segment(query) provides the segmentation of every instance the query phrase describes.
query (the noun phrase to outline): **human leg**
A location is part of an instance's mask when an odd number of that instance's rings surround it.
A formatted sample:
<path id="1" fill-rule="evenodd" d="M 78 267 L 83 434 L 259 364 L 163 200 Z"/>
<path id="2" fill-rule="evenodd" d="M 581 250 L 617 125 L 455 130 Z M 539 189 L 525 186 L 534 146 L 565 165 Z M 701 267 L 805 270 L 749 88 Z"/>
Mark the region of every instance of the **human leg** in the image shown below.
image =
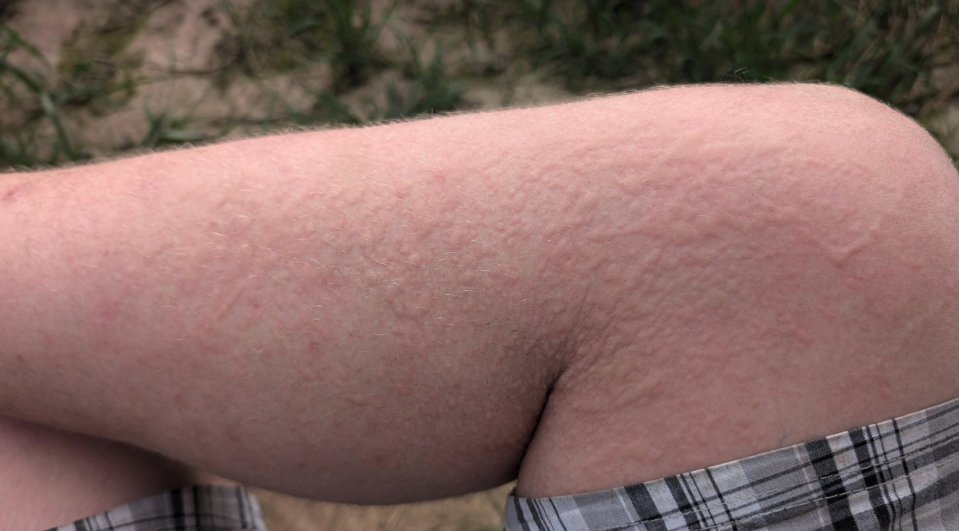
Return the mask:
<path id="1" fill-rule="evenodd" d="M 187 467 L 156 454 L 122 444 L 36 425 L 6 417 L 0 417 L 0 506 L 0 529 L 33 530 L 46 529 L 113 508 L 127 502 L 166 490 L 192 484 L 200 480 L 199 476 Z"/>
<path id="2" fill-rule="evenodd" d="M 124 444 L 54 429 L 0 416 L 0 511 L 0 529 L 25 531 L 48 529 L 81 520 L 79 529 L 97 529 L 109 524 L 119 529 L 131 522 L 162 527 L 163 522 L 181 525 L 183 529 L 265 529 L 256 501 L 234 482 L 197 470 L 154 453 Z"/>
<path id="3" fill-rule="evenodd" d="M 937 142 L 914 122 L 871 99 L 841 88 L 793 86 L 752 98 L 729 87 L 658 92 L 661 106 L 674 105 L 671 126 L 656 131 L 665 146 L 646 168 L 619 181 L 624 196 L 643 207 L 633 220 L 638 229 L 617 239 L 620 261 L 602 270 L 594 307 L 611 309 L 596 320 L 610 325 L 591 354 L 577 356 L 556 383 L 520 472 L 519 493 L 535 497 L 590 491 L 650 480 L 737 459 L 907 414 L 959 397 L 959 177 Z"/>
<path id="4" fill-rule="evenodd" d="M 237 479 L 323 499 L 377 503 L 441 496 L 492 486 L 520 474 L 520 494 L 538 496 L 595 490 L 682 471 L 901 414 L 956 396 L 956 270 L 954 172 L 915 125 L 866 98 L 835 87 L 781 86 L 672 89 L 553 107 L 261 140 L 158 155 L 5 184 L 0 223 L 22 229 L 3 241 L 2 366 L 8 379 L 0 387 L 0 411 L 138 444 Z M 851 401 L 865 393 L 879 400 Z"/>
<path id="5" fill-rule="evenodd" d="M 621 302 L 616 314 L 601 316 L 613 325 L 597 355 L 576 358 L 556 383 L 520 473 L 518 493 L 536 499 L 510 498 L 507 503 L 508 531 L 628 529 L 638 531 L 671 529 L 839 530 L 892 529 L 953 530 L 959 525 L 959 396 L 956 359 L 959 355 L 959 312 L 956 305 L 959 268 L 959 176 L 934 140 L 908 119 L 851 92 L 815 95 L 848 97 L 840 102 L 762 99 L 727 100 L 705 113 L 702 99 L 691 96 L 676 117 L 683 128 L 678 146 L 692 117 L 716 132 L 691 147 L 664 152 L 655 165 L 663 171 L 643 173 L 636 181 L 675 186 L 671 201 L 648 201 L 650 223 L 626 249 L 654 248 L 653 256 L 636 252 L 627 262 L 640 267 L 609 269 L 607 296 Z M 646 297 L 626 298 L 615 286 L 627 286 Z"/>

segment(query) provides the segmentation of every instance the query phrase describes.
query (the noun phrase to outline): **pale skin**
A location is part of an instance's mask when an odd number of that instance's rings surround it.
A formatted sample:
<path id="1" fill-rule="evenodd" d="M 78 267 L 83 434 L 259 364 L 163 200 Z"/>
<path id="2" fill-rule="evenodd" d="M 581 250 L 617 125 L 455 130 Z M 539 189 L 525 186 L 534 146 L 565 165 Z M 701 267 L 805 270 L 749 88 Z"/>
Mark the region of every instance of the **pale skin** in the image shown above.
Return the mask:
<path id="1" fill-rule="evenodd" d="M 716 464 L 901 415 L 959 396 L 959 178 L 942 150 L 918 125 L 873 100 L 841 88 L 804 85 L 673 88 L 543 108 L 458 116 L 377 127 L 260 138 L 70 169 L 0 177 L 0 413 L 40 424 L 135 445 L 231 479 L 312 498 L 357 503 L 391 503 L 442 497 L 489 488 L 517 478 L 520 496 L 543 497 L 605 489 Z M 151 469 L 168 471 L 144 491 L 196 479 L 151 453 Z M 113 493 L 63 514 L 55 525 L 129 500 Z M 0 424 L 13 441 L 23 424 Z"/>

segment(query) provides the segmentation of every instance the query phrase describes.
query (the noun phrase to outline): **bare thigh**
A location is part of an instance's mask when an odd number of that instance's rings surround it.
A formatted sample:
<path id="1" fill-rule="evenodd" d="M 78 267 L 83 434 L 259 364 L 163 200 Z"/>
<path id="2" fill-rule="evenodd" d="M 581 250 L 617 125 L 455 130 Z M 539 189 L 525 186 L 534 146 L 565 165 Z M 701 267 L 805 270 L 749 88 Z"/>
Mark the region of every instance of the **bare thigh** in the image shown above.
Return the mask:
<path id="1" fill-rule="evenodd" d="M 148 451 L 92 437 L 70 433 L 0 416 L 0 505 L 0 528 L 30 530 L 46 529 L 99 513 L 125 503 L 169 489 L 213 479 L 175 462 Z"/>

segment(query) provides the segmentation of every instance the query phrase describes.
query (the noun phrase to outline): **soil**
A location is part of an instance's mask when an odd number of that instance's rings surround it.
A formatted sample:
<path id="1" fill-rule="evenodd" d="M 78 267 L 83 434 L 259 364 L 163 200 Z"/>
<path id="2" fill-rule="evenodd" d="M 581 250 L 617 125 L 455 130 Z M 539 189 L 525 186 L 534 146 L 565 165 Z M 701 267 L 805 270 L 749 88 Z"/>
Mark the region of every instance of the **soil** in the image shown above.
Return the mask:
<path id="1" fill-rule="evenodd" d="M 471 495 L 432 502 L 380 507 L 361 507 L 310 501 L 277 494 L 257 489 L 252 489 L 260 500 L 271 531 L 316 531 L 325 530 L 361 531 L 493 531 L 502 529 L 506 497 L 514 484 L 510 484 L 497 489 Z"/>
<path id="2" fill-rule="evenodd" d="M 226 138 L 262 133 L 261 124 L 277 114 L 277 108 L 310 108 L 317 91 L 330 85 L 330 71 L 322 65 L 253 77 L 223 67 L 223 34 L 236 29 L 218 0 L 33 0 L 14 4 L 13 15 L 7 23 L 44 55 L 46 66 L 22 50 L 13 53 L 9 61 L 43 74 L 47 80 L 61 79 L 76 61 L 92 57 L 94 73 L 135 81 L 137 87 L 129 93 L 118 91 L 107 104 L 95 103 L 80 108 L 60 109 L 68 138 L 78 139 L 83 158 L 96 158 L 141 145 L 150 132 L 151 117 L 164 116 L 187 121 L 191 132 L 219 138 L 228 125 L 230 133 Z M 477 76 L 459 83 L 463 95 L 462 110 L 483 110 L 509 106 L 524 106 L 564 101 L 573 96 L 555 83 L 545 82 L 535 75 L 524 74 L 508 80 Z M 396 72 L 384 72 L 364 85 L 337 96 L 359 114 L 371 100 L 384 100 L 386 84 L 395 80 Z M 403 22 L 417 16 L 419 6 L 444 3 L 437 0 L 400 6 L 390 19 L 415 39 L 422 37 L 420 27 Z M 390 54 L 402 45 L 391 31 L 382 31 L 378 46 Z M 422 57 L 431 57 L 434 43 L 423 37 Z M 446 61 L 468 60 L 463 46 Z M 238 12 L 253 0 L 231 0 Z M 55 131 L 49 126 L 40 132 L 52 138 Z M 128 33 L 105 31 L 115 25 Z M 3 109 L 9 118 L 18 109 Z M 124 39 L 118 47 L 116 32 Z"/>

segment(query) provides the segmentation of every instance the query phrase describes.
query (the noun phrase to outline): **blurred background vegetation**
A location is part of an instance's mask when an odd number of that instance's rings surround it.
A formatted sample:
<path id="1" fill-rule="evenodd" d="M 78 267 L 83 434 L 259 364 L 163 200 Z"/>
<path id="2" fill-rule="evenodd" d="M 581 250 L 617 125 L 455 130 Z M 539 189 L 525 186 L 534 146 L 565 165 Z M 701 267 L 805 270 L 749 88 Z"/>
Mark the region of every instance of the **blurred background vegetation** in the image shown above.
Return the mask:
<path id="1" fill-rule="evenodd" d="M 299 126 L 353 125 L 414 116 L 560 101 L 580 95 L 638 89 L 660 84 L 716 82 L 757 83 L 795 80 L 843 84 L 879 98 L 920 121 L 935 134 L 955 158 L 959 155 L 956 130 L 959 119 L 959 0 L 638 0 L 191 0 L 41 0 L 0 2 L 0 167 L 9 168 L 48 166 L 176 144 L 196 143 Z"/>
<path id="2" fill-rule="evenodd" d="M 956 160 L 959 148 L 959 0 L 289 0 L 0 0 L 0 169 L 9 170 L 46 167 L 173 146 L 307 127 L 359 125 L 424 115 L 566 101 L 574 97 L 680 83 L 758 83 L 800 81 L 844 84 L 887 102 L 927 126 Z M 362 509 L 304 502 L 258 490 L 274 531 L 304 531 L 318 529 L 498 529 L 508 487 L 439 504 Z"/>

